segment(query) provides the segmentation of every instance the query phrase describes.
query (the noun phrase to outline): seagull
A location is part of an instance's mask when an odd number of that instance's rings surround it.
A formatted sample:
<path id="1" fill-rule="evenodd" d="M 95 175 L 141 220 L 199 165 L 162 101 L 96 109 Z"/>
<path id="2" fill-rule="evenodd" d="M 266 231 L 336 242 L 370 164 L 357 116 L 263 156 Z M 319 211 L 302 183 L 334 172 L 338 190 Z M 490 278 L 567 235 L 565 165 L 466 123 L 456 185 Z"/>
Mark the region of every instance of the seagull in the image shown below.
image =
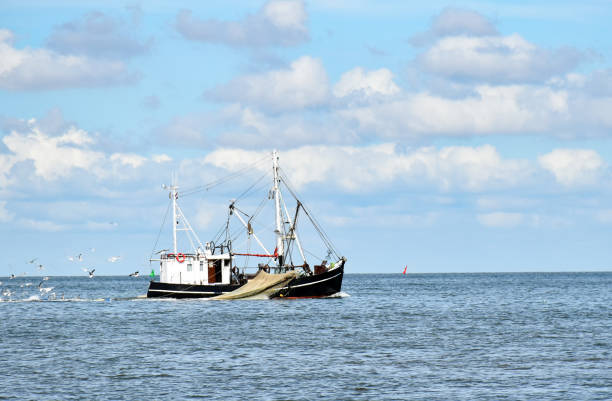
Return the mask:
<path id="1" fill-rule="evenodd" d="M 28 262 L 28 263 L 33 264 L 38 258 L 37 257 L 33 259 L 29 261 Z"/>
<path id="2" fill-rule="evenodd" d="M 10 279 L 14 279 L 16 277 L 15 274 L 11 273 L 9 280 Z"/>
<path id="3" fill-rule="evenodd" d="M 90 271 L 87 269 L 85 268 L 81 269 L 89 274 L 89 278 L 93 278 L 94 276 L 95 269 L 93 269 Z"/>
<path id="4" fill-rule="evenodd" d="M 41 264 L 38 265 L 38 270 L 43 270 L 44 268 L 45 267 Z"/>
<path id="5" fill-rule="evenodd" d="M 50 292 L 54 287 L 42 287 L 43 281 L 41 281 L 38 286 L 39 290 L 41 294 L 46 294 Z"/>
<path id="6" fill-rule="evenodd" d="M 121 256 L 112 256 L 108 258 L 108 261 L 112 263 L 119 261 L 121 258 Z"/>
<path id="7" fill-rule="evenodd" d="M 139 275 L 139 271 L 135 271 L 135 272 L 128 275 L 131 277 L 138 277 Z"/>
<path id="8" fill-rule="evenodd" d="M 39 289 L 41 294 L 46 294 L 50 292 L 54 287 L 40 287 Z"/>

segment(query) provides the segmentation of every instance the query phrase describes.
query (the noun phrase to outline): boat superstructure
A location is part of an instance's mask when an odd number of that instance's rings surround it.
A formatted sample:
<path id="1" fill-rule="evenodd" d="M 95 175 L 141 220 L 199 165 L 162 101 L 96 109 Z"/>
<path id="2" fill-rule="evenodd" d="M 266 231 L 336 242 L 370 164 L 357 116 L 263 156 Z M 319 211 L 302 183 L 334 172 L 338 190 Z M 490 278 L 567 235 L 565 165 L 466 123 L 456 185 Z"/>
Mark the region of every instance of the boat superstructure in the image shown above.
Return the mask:
<path id="1" fill-rule="evenodd" d="M 275 247 L 273 251 L 264 245 L 265 240 L 260 239 L 252 225 L 257 213 L 247 214 L 238 207 L 236 200 L 230 201 L 225 228 L 216 239 L 202 243 L 178 204 L 179 193 L 177 184 L 163 187 L 169 191 L 172 211 L 172 249 L 159 251 L 159 257 L 151 258 L 151 262 L 159 262 L 159 281 L 151 281 L 147 297 L 213 297 L 230 293 L 240 288 L 259 274 L 279 275 L 284 274 L 287 279 L 280 281 L 270 288 L 264 288 L 271 297 L 319 297 L 328 296 L 340 291 L 346 259 L 335 252 L 333 246 L 312 215 L 279 172 L 278 154 L 275 150 L 272 155 L 272 172 L 273 184 L 268 193 L 268 199 L 274 203 L 274 215 L 273 234 Z M 311 269 L 307 261 L 297 227 L 298 219 L 303 213 L 311 222 L 327 247 L 327 259 L 336 258 L 334 262 L 323 260 Z M 247 250 L 232 249 L 237 237 L 232 234 L 230 220 L 237 221 L 241 227 L 238 231 L 246 237 Z M 291 214 L 280 190 L 281 183 L 285 184 L 297 202 Z M 192 250 L 185 252 L 178 249 L 177 238 L 178 233 L 185 233 Z M 254 266 L 238 263 L 240 259 L 248 261 L 253 259 L 265 261 Z M 251 239 L 260 249 L 257 253 L 250 250 Z M 269 283 L 275 281 L 273 277 L 264 282 Z"/>

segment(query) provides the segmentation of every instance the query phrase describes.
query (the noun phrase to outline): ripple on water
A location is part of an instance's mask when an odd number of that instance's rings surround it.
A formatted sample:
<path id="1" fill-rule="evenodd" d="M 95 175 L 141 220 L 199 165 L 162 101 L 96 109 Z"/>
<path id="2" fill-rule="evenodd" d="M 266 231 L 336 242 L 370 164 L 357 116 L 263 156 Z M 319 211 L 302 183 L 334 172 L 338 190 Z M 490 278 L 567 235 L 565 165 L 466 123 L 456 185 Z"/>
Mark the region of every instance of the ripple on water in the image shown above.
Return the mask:
<path id="1" fill-rule="evenodd" d="M 56 300 L 41 297 L 38 289 L 3 280 L 2 291 L 10 290 L 11 300 L 4 296 L 0 305 L 2 352 L 0 399 L 226 399 L 297 400 L 326 399 L 350 400 L 513 399 L 612 399 L 612 334 L 612 274 L 606 273 L 568 274 L 346 275 L 343 290 L 332 299 L 267 301 L 211 302 L 203 300 L 145 300 L 147 281 L 124 278 L 51 278 L 46 285 L 55 287 Z"/>

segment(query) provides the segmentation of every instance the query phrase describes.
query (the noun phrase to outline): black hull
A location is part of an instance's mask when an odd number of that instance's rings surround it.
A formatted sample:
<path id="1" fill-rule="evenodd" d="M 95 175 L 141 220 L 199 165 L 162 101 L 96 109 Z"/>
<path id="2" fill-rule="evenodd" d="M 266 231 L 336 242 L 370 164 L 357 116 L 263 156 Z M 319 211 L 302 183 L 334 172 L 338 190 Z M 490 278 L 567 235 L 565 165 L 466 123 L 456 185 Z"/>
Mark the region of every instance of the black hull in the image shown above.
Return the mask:
<path id="1" fill-rule="evenodd" d="M 224 294 L 233 291 L 241 286 L 240 284 L 220 285 L 205 285 L 183 284 L 174 284 L 151 281 L 147 294 L 147 298 L 208 298 Z"/>
<path id="2" fill-rule="evenodd" d="M 342 282 L 344 270 L 344 265 L 337 268 L 318 275 L 300 277 L 293 280 L 285 287 L 283 287 L 275 297 L 284 298 L 315 298 L 326 297 L 337 293 L 341 291 Z"/>
<path id="3" fill-rule="evenodd" d="M 321 274 L 296 278 L 288 283 L 287 286 L 281 288 L 272 298 L 315 298 L 326 297 L 334 294 L 340 292 L 341 288 L 344 270 L 344 265 L 329 271 L 325 272 Z M 147 298 L 208 298 L 228 293 L 240 287 L 238 284 L 228 285 L 206 285 L 174 284 L 157 282 L 151 281 L 147 294 Z"/>

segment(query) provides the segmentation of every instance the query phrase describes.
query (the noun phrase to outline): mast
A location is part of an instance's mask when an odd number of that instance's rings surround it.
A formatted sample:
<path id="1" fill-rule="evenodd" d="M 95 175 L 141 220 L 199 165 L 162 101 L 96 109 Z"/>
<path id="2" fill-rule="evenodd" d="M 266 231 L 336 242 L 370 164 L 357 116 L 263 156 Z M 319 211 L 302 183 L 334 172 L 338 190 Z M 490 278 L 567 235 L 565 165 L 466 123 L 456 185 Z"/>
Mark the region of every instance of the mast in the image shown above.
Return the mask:
<path id="1" fill-rule="evenodd" d="M 170 195 L 172 200 L 173 212 L 173 221 L 172 225 L 173 229 L 173 250 L 175 256 L 177 253 L 177 232 L 176 234 L 177 228 L 177 209 L 176 200 L 178 195 L 177 194 L 177 188 L 178 188 L 173 182 L 173 184 L 170 188 L 171 192 Z"/>
<path id="2" fill-rule="evenodd" d="M 273 189 L 275 204 L 275 217 L 276 227 L 275 232 L 277 236 L 277 243 L 278 263 L 279 267 L 283 265 L 284 249 L 283 236 L 283 232 L 282 228 L 283 224 L 281 207 L 280 202 L 279 183 L 280 181 L 278 173 L 278 154 L 275 149 L 273 152 L 273 178 L 274 180 Z"/>

